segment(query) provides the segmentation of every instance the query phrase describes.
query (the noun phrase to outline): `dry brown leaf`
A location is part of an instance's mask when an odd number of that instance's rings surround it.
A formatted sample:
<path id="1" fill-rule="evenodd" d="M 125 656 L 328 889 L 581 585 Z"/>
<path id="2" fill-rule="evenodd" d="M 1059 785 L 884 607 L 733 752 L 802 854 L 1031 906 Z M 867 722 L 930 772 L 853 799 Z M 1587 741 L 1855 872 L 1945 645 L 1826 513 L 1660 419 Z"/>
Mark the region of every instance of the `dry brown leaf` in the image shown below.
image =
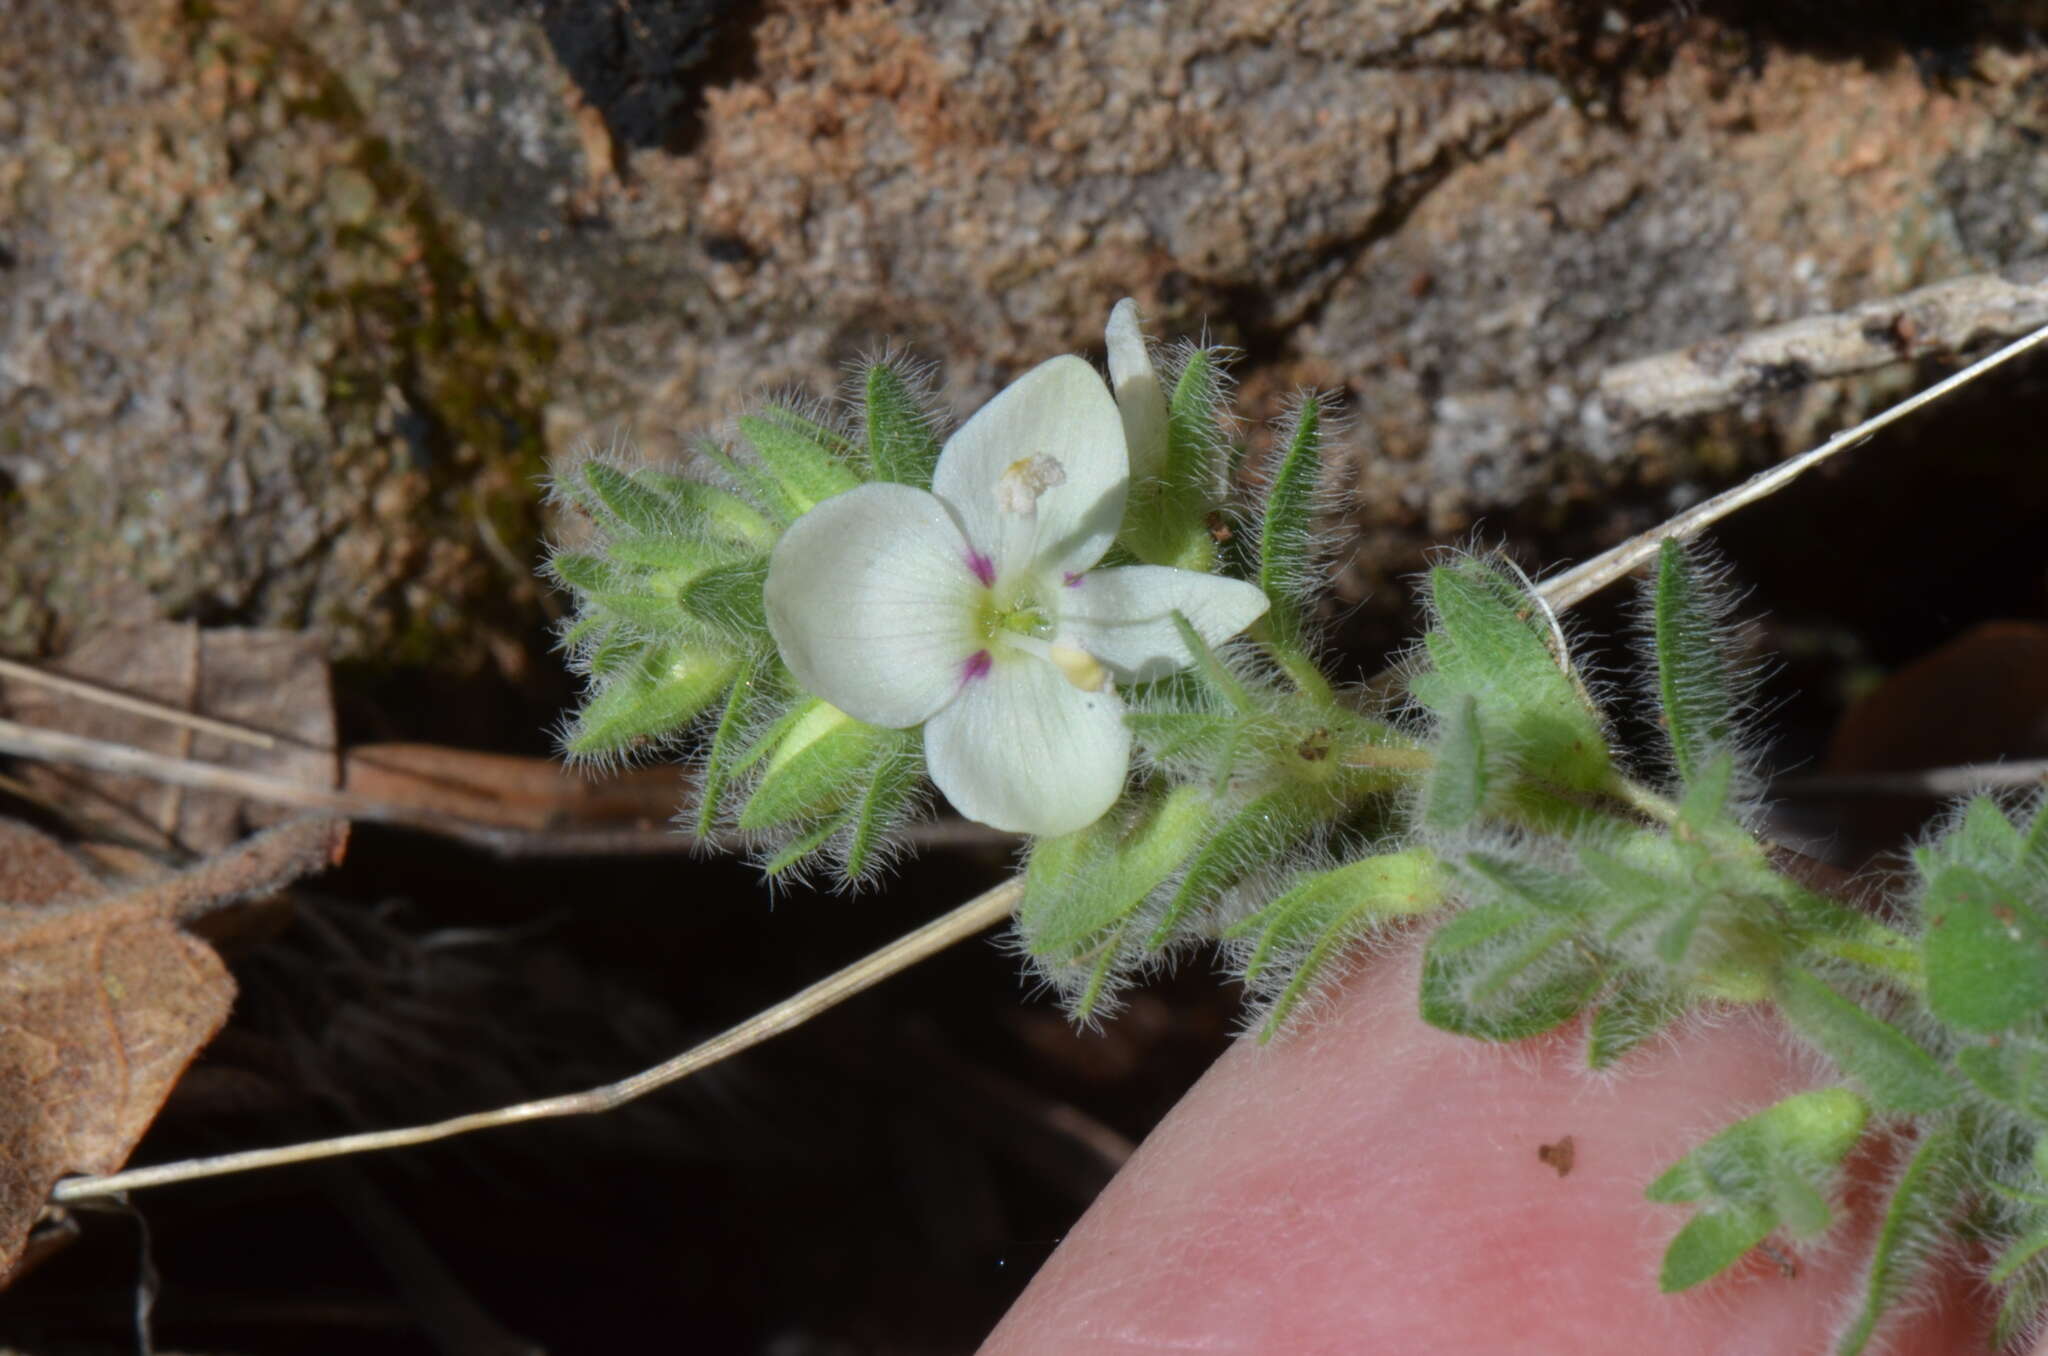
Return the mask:
<path id="1" fill-rule="evenodd" d="M 235 629 L 204 630 L 191 623 L 164 622 L 97 632 L 47 666 L 49 671 L 275 736 L 270 748 L 180 726 L 16 679 L 0 679 L 0 713 L 28 725 L 266 774 L 324 790 L 336 786 L 335 725 L 327 665 L 318 640 L 302 633 Z M 222 793 L 194 791 L 143 778 L 41 764 L 25 767 L 17 774 L 33 793 L 55 805 L 79 826 L 118 838 L 134 838 L 140 829 L 155 841 L 200 853 L 222 850 L 255 829 L 280 822 L 298 811 Z"/>
<path id="2" fill-rule="evenodd" d="M 0 1104 L 0 1285 L 11 1272 L 56 1180 L 70 1173 L 106 1173 L 120 1168 L 191 1059 L 224 1024 L 236 989 L 225 967 L 209 946 L 178 926 L 221 906 L 275 891 L 294 879 L 338 862 L 347 841 L 345 822 L 305 819 L 261 835 L 186 872 L 111 894 L 58 844 L 26 826 L 0 820 Z"/>

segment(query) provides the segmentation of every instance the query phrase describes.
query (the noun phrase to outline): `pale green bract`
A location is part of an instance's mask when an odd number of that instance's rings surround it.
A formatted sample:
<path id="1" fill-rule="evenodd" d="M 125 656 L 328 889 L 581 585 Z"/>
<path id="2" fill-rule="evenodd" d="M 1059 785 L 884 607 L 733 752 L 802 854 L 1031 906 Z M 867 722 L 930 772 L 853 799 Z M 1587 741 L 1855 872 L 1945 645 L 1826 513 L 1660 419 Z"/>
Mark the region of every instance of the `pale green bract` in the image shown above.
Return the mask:
<path id="1" fill-rule="evenodd" d="M 1211 646 L 1243 630 L 1268 610 L 1265 592 L 1246 582 L 1154 564 L 1096 568 L 1122 527 L 1132 471 L 1126 431 L 1164 449 L 1166 404 L 1130 314 L 1122 336 L 1112 324 L 1112 359 L 1125 400 L 1122 409 L 1090 365 L 1067 355 L 1033 368 L 987 404 L 944 444 L 929 492 L 908 485 L 873 482 L 827 499 L 793 523 L 773 550 L 764 591 L 769 631 L 797 683 L 859 720 L 888 729 L 923 725 L 926 765 L 936 786 L 963 815 L 1000 829 L 1050 836 L 1078 830 L 1105 814 L 1124 791 L 1133 742 L 1114 683 L 1150 682 L 1196 663 L 1174 620 L 1177 613 Z"/>

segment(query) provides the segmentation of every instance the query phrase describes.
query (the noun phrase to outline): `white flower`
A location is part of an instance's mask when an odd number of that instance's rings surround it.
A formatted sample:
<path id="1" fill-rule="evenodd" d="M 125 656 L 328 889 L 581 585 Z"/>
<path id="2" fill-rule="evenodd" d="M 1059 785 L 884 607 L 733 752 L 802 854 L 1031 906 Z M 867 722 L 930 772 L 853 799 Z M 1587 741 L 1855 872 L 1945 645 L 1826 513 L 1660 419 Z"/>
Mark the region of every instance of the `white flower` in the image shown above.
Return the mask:
<path id="1" fill-rule="evenodd" d="M 1125 431 L 1163 422 L 1165 410 L 1131 314 L 1126 335 L 1111 329 L 1119 386 L 1149 404 L 1122 411 L 1092 367 L 1078 357 L 1056 357 L 1025 374 L 974 415 L 944 445 L 930 492 L 899 484 L 871 483 L 821 502 L 789 527 L 773 553 L 764 591 L 770 629 L 786 663 L 805 688 L 860 720 L 884 727 L 925 726 L 925 759 L 936 785 L 962 814 L 998 828 L 1049 836 L 1093 822 L 1116 801 L 1125 783 L 1132 743 L 1112 681 L 1148 682 L 1194 663 L 1172 618 L 1177 611 L 1212 645 L 1247 627 L 1268 608 L 1262 590 L 1241 581 L 1155 565 L 1093 569 L 1119 531 L 1131 474 Z"/>

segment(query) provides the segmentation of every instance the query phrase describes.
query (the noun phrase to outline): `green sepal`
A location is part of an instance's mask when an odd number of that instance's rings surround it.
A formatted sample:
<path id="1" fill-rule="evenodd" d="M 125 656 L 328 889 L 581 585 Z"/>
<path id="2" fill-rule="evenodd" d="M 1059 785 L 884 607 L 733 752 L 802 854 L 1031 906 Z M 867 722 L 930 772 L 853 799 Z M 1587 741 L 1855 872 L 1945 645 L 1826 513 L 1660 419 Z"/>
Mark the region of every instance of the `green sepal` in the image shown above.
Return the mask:
<path id="1" fill-rule="evenodd" d="M 1863 1085 L 1877 1108 L 1907 1114 L 1932 1111 L 1951 1104 L 1957 1096 L 1957 1086 L 1933 1056 L 1907 1035 L 1840 994 L 1810 972 L 1788 965 L 1779 973 L 1775 993 L 1780 1011 L 1791 1026 L 1832 1058 L 1844 1072 Z"/>
<path id="2" fill-rule="evenodd" d="M 1134 743 L 1157 763 L 1202 764 L 1227 768 L 1250 723 L 1244 715 L 1195 710 L 1132 710 L 1125 714 L 1125 722 L 1133 732 Z"/>
<path id="3" fill-rule="evenodd" d="M 735 553 L 730 546 L 694 536 L 674 532 L 656 535 L 620 535 L 605 545 L 605 554 L 615 573 L 612 588 L 590 590 L 596 593 L 629 589 L 672 590 L 708 569 L 732 559 Z"/>
<path id="4" fill-rule="evenodd" d="M 594 693 L 577 714 L 563 743 L 567 753 L 577 757 L 605 757 L 635 752 L 646 742 L 663 742 L 675 736 L 722 694 L 742 666 L 739 657 L 694 644 L 648 645 L 630 660 L 602 670 L 592 666 L 599 680 Z"/>
<path id="5" fill-rule="evenodd" d="M 1107 816 L 1074 833 L 1035 841 L 1025 875 L 1025 895 L 1018 908 L 1019 928 L 1028 954 L 1057 963 L 1095 945 L 1105 930 L 1121 925 L 1174 870 L 1198 849 L 1208 834 L 1215 806 L 1200 787 L 1184 784 L 1146 804 L 1132 817 Z"/>
<path id="6" fill-rule="evenodd" d="M 1176 610 L 1172 614 L 1172 619 L 1181 642 L 1195 659 L 1190 671 L 1205 691 L 1220 702 L 1241 713 L 1252 714 L 1259 709 L 1246 685 L 1233 674 L 1184 614 Z"/>
<path id="7" fill-rule="evenodd" d="M 1488 781 L 1483 732 L 1474 695 L 1460 694 L 1442 724 L 1435 746 L 1435 764 L 1427 780 L 1421 819 L 1430 830 L 1447 834 L 1462 829 L 1479 816 L 1485 804 Z"/>
<path id="8" fill-rule="evenodd" d="M 726 789 L 730 783 L 742 733 L 763 699 L 770 665 L 764 658 L 756 657 L 746 662 L 732 683 L 704 759 L 699 781 L 694 830 L 700 839 L 709 839 L 717 828 Z"/>
<path id="9" fill-rule="evenodd" d="M 1663 730 L 1680 780 L 1690 784 L 1714 754 L 1727 746 L 1736 729 L 1736 697 L 1730 681 L 1715 598 L 1693 559 L 1679 542 L 1668 537 L 1661 543 L 1653 596 L 1652 623 Z"/>
<path id="10" fill-rule="evenodd" d="M 1261 858 L 1289 847 L 1305 836 L 1323 817 L 1328 802 L 1312 797 L 1296 786 L 1288 786 L 1264 792 L 1216 821 L 1168 903 L 1163 917 L 1144 942 L 1154 952 L 1170 945 L 1199 909 Z"/>
<path id="11" fill-rule="evenodd" d="M 620 572 L 601 556 L 566 551 L 553 554 L 547 561 L 546 571 L 562 585 L 584 594 L 599 594 L 617 591 L 622 587 Z"/>
<path id="12" fill-rule="evenodd" d="M 1926 923 L 1922 941 L 1929 1008 L 1946 1024 L 1968 1031 L 1992 1034 L 2008 1030 L 2048 1009 L 2048 926 L 2032 902 L 1980 870 L 1958 861 L 1939 863 L 1928 882 L 1922 908 Z"/>
<path id="13" fill-rule="evenodd" d="M 863 383 L 865 440 L 868 463 L 875 480 L 906 484 L 929 489 L 941 446 L 917 395 L 900 370 L 886 362 L 877 362 L 867 367 Z"/>
<path id="14" fill-rule="evenodd" d="M 740 418 L 738 428 L 766 472 L 774 478 L 784 497 L 799 515 L 819 502 L 856 487 L 861 481 L 853 468 L 842 459 L 844 443 L 836 434 L 787 410 L 772 409 L 762 414 Z"/>
<path id="15" fill-rule="evenodd" d="M 778 531 L 761 512 L 738 495 L 698 480 L 650 468 L 637 473 L 642 484 L 670 499 L 683 521 L 710 539 L 745 548 L 765 550 L 773 546 Z"/>
<path id="16" fill-rule="evenodd" d="M 1673 1239 L 1660 1272 L 1660 1287 L 1667 1292 L 1683 1289 L 1718 1274 L 1779 1226 L 1798 1236 L 1810 1236 L 1827 1227 L 1828 1213 L 1822 1189 L 1859 1138 L 1869 1113 L 1864 1100 L 1845 1088 L 1831 1088 L 1796 1094 L 1723 1130 L 1676 1162 L 1645 1189 L 1646 1200 L 1662 1203 L 1697 1203 L 1701 1212 Z"/>
<path id="17" fill-rule="evenodd" d="M 873 727 L 816 698 L 804 704 L 776 737 L 758 781 L 737 822 L 742 831 L 757 832 L 835 812 L 846 805 L 859 786 L 859 775 L 877 759 L 896 732 Z"/>
<path id="18" fill-rule="evenodd" d="M 761 869 L 765 875 L 774 878 L 784 875 L 826 847 L 841 828 L 840 819 L 831 818 L 811 827 L 794 839 L 782 846 L 762 863 Z"/>
<path id="19" fill-rule="evenodd" d="M 776 534 L 809 508 L 792 495 L 778 478 L 753 456 L 735 455 L 726 448 L 708 440 L 699 444 L 698 455 L 725 473 L 744 495 L 762 510 L 769 521 L 771 534 Z"/>
<path id="20" fill-rule="evenodd" d="M 1109 815 L 1074 833 L 1035 840 L 1026 869 L 1024 895 L 1017 908 L 1017 930 L 1027 953 L 1063 979 L 1070 1012 L 1079 1020 L 1091 1019 L 1116 973 L 1141 955 L 1132 925 L 1149 898 L 1198 847 L 1207 834 L 1215 805 L 1198 786 L 1181 785 L 1164 794 L 1148 793 L 1133 812 Z"/>
<path id="21" fill-rule="evenodd" d="M 1280 643 L 1297 649 L 1306 643 L 1306 609 L 1314 590 L 1312 513 L 1321 467 L 1321 402 L 1312 396 L 1305 400 L 1295 418 L 1292 434 L 1277 463 L 1263 507 L 1260 530 L 1258 584 L 1269 600 L 1268 626 Z"/>
<path id="22" fill-rule="evenodd" d="M 1176 492 L 1195 496 L 1203 509 L 1209 508 L 1220 478 L 1219 456 L 1225 440 L 1216 420 L 1225 400 L 1224 382 L 1215 349 L 1196 349 L 1188 355 L 1168 400 L 1168 444 L 1166 466 L 1162 479 Z"/>
<path id="23" fill-rule="evenodd" d="M 1943 1128 L 1930 1133 L 1920 1143 L 1894 1185 L 1867 1271 L 1862 1306 L 1837 1343 L 1836 1356 L 1861 1356 L 1880 1320 L 1918 1283 L 1938 1255 L 1925 1245 L 1937 1236 L 1959 1204 L 1962 1196 L 1962 1137 L 1952 1128 Z"/>
<path id="24" fill-rule="evenodd" d="M 844 813 L 844 836 L 839 864 L 843 877 L 851 882 L 865 877 L 878 866 L 886 833 L 903 819 L 923 783 L 924 767 L 920 742 L 913 731 L 888 731 L 889 738 L 876 741 L 877 751 L 865 771 L 860 792 Z"/>
<path id="25" fill-rule="evenodd" d="M 1493 902 L 1471 906 L 1438 929 L 1425 947 L 1420 1004 L 1422 1020 L 1450 1033 L 1497 1042 L 1511 1042 L 1550 1031 L 1575 1016 L 1602 987 L 1602 969 L 1574 950 L 1569 955 L 1559 949 L 1568 946 L 1578 925 L 1515 903 Z"/>
<path id="26" fill-rule="evenodd" d="M 1224 439 L 1216 421 L 1222 402 L 1222 384 L 1213 352 L 1199 349 L 1189 356 L 1167 401 L 1167 451 L 1157 479 L 1133 482 L 1119 541 L 1138 561 L 1207 573 L 1215 568 L 1218 556 L 1212 515 L 1218 510 L 1218 458 Z"/>
<path id="27" fill-rule="evenodd" d="M 707 626 L 741 637 L 757 638 L 765 644 L 769 636 L 763 591 L 770 558 L 763 555 L 705 569 L 681 589 L 679 601 L 683 610 Z"/>
<path id="28" fill-rule="evenodd" d="M 592 460 L 582 466 L 583 480 L 596 499 L 618 523 L 637 533 L 652 535 L 670 534 L 678 529 L 678 515 L 664 497 L 641 484 L 632 474 L 603 462 Z"/>
<path id="29" fill-rule="evenodd" d="M 1277 959 L 1293 951 L 1304 953 L 1275 997 L 1258 1036 L 1263 1043 L 1277 1031 L 1345 947 L 1382 921 L 1425 913 L 1443 905 L 1445 880 L 1436 856 L 1424 848 L 1375 855 L 1303 878 L 1258 912 L 1227 930 L 1226 938 L 1258 937 L 1241 975 L 1246 985 L 1257 985 Z"/>

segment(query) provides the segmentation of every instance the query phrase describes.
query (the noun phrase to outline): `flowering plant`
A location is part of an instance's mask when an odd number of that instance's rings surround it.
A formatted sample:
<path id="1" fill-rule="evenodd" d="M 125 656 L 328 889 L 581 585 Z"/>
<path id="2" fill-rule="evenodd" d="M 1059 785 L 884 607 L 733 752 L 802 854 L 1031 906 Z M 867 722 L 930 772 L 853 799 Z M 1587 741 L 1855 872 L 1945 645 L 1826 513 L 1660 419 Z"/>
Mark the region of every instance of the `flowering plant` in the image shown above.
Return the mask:
<path id="1" fill-rule="evenodd" d="M 1628 757 L 1546 594 L 1500 557 L 1448 553 L 1427 574 L 1429 629 L 1390 687 L 1340 688 L 1314 662 L 1324 407 L 1304 398 L 1254 467 L 1233 439 L 1219 350 L 1192 347 L 1156 364 L 1125 301 L 1108 326 L 1109 385 L 1079 358 L 1057 357 L 1023 375 L 941 444 L 917 373 L 884 361 L 863 370 L 852 415 L 782 406 L 739 421 L 733 441 L 703 447 L 697 475 L 591 459 L 560 478 L 559 493 L 593 525 L 588 548 L 556 552 L 549 569 L 578 602 L 564 640 L 590 691 L 563 741 L 574 756 L 602 761 L 687 745 L 696 752 L 696 827 L 753 841 L 771 875 L 827 867 L 846 883 L 867 881 L 932 782 L 963 815 L 1031 836 L 1015 922 L 1018 946 L 1083 1021 L 1109 1013 L 1129 979 L 1199 947 L 1219 946 L 1258 1003 L 1252 1024 L 1264 1039 L 1299 1018 L 1360 943 L 1426 921 L 1420 1011 L 1437 1028 L 1488 1041 L 1516 1041 L 1582 1019 L 1586 1065 L 1607 1070 L 1691 1012 L 1767 1002 L 1839 1075 L 1711 1135 L 1647 1187 L 1649 1199 L 1686 1208 L 1659 1277 L 1673 1291 L 1708 1280 L 1772 1237 L 1797 1243 L 1829 1229 L 1848 1156 L 1873 1121 L 1898 1130 L 1903 1158 L 1839 1351 L 1860 1352 L 1952 1236 L 1991 1242 L 2007 1338 L 2048 1311 L 2048 802 L 1971 801 L 1915 853 L 1897 896 L 1872 912 L 1795 877 L 1757 830 L 1754 717 L 1716 573 L 1701 551 L 1664 540 L 1645 588 L 1643 667 L 1657 749 Z"/>

